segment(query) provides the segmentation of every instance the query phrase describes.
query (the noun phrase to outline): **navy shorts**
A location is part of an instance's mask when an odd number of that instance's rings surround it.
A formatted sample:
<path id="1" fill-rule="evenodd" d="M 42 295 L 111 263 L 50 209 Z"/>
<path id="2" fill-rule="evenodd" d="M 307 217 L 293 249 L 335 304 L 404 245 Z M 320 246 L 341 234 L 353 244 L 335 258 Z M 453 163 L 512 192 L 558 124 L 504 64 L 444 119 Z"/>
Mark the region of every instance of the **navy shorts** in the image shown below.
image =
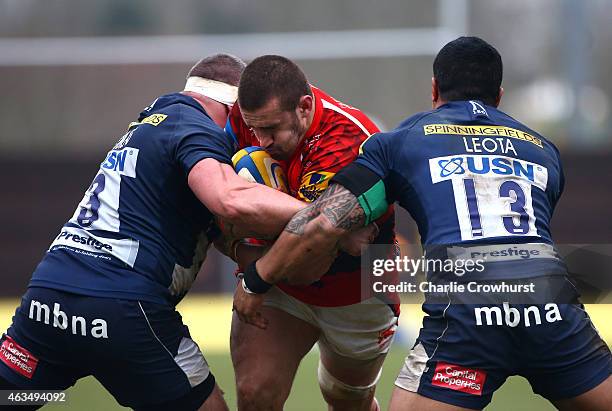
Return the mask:
<path id="1" fill-rule="evenodd" d="M 399 387 L 441 402 L 472 409 L 482 409 L 490 402 L 493 394 L 505 381 L 508 376 L 521 375 L 529 381 L 534 392 L 552 401 L 575 397 L 595 387 L 608 378 L 612 371 L 612 358 L 609 348 L 599 335 L 581 304 L 560 304 L 520 305 L 506 304 L 490 306 L 475 305 L 425 304 L 422 309 L 427 313 L 415 345 L 409 354 L 395 384 Z"/>
<path id="2" fill-rule="evenodd" d="M 180 314 L 172 307 L 147 302 L 83 296 L 50 289 L 33 287 L 29 288 L 15 314 L 12 325 L 0 341 L 0 377 L 21 389 L 44 389 L 63 390 L 73 385 L 80 378 L 92 375 L 110 392 L 121 405 L 137 409 L 198 409 L 211 393 L 215 385 L 215 380 L 199 348 L 190 337 L 188 329 L 183 323 Z"/>

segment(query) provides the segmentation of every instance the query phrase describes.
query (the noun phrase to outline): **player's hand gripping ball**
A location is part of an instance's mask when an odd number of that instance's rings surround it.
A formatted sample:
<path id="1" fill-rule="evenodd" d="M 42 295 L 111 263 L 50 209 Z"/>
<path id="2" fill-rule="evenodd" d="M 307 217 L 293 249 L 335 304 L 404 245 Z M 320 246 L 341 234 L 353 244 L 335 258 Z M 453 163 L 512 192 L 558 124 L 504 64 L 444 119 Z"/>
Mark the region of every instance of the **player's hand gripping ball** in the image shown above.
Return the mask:
<path id="1" fill-rule="evenodd" d="M 232 158 L 233 165 L 238 175 L 251 182 L 263 184 L 288 194 L 288 186 L 285 174 L 279 162 L 271 157 L 262 147 L 247 147 L 237 152 Z"/>

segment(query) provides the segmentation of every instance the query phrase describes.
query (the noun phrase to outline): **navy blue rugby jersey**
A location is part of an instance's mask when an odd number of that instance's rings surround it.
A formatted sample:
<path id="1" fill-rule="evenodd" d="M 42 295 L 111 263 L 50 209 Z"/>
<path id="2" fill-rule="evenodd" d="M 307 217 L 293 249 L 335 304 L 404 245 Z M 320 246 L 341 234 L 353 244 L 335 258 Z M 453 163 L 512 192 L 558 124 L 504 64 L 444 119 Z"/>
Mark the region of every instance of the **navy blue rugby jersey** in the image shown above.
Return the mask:
<path id="1" fill-rule="evenodd" d="M 390 132 L 375 134 L 363 143 L 358 158 L 334 177 L 332 181 L 343 185 L 358 197 L 368 221 L 376 217 L 387 203 L 397 202 L 412 215 L 417 224 L 424 249 L 429 258 L 437 259 L 456 258 L 487 261 L 490 269 L 482 272 L 482 278 L 489 278 L 495 270 L 495 276 L 516 278 L 565 273 L 565 268 L 553 245 L 550 230 L 550 222 L 554 208 L 563 190 L 564 180 L 558 150 L 546 139 L 504 113 L 479 101 L 453 101 L 433 110 L 411 116 Z M 514 261 L 530 262 L 517 270 Z"/>
<path id="2" fill-rule="evenodd" d="M 405 120 L 393 131 L 374 135 L 363 144 L 361 154 L 356 162 L 366 167 L 384 179 L 388 202 L 396 201 L 412 215 L 416 222 L 424 245 L 438 245 L 464 243 L 522 243 L 535 242 L 552 243 L 549 225 L 554 208 L 562 192 L 564 180 L 558 151 L 555 146 L 540 135 L 501 111 L 477 101 L 453 101 L 435 110 L 417 114 Z"/>
<path id="3" fill-rule="evenodd" d="M 334 177 L 334 181 L 345 186 L 358 197 L 369 218 L 375 218 L 380 196 L 383 192 L 388 203 L 397 202 L 412 215 L 417 224 L 424 249 L 429 258 L 459 258 L 486 261 L 488 269 L 482 272 L 482 278 L 525 278 L 539 275 L 564 274 L 565 268 L 554 248 L 550 230 L 550 222 L 554 208 L 563 190 L 564 180 L 558 151 L 555 146 L 540 135 L 501 111 L 477 101 L 452 101 L 434 110 L 411 116 L 390 132 L 375 134 L 363 143 L 358 159 Z M 516 261 L 526 263 L 517 270 Z M 377 189 L 384 182 L 384 190 Z"/>
<path id="4" fill-rule="evenodd" d="M 175 304 L 189 289 L 205 256 L 209 244 L 205 234 L 212 221 L 212 214 L 195 196 L 188 186 L 187 177 L 192 167 L 202 159 L 212 158 L 229 165 L 235 148 L 233 141 L 216 125 L 197 101 L 188 96 L 177 93 L 162 96 L 141 112 L 137 122 L 131 124 L 128 130 L 108 153 L 72 217 L 63 227 L 34 273 L 30 285 L 51 288 L 86 295 L 144 300 L 164 304 Z"/>

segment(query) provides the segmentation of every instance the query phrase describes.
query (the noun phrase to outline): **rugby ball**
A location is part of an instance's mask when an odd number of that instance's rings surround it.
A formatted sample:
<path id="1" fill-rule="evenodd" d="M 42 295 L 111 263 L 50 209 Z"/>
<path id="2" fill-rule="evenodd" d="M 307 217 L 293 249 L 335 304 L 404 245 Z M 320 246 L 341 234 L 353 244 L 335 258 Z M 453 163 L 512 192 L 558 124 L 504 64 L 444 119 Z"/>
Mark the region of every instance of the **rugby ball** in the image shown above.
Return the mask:
<path id="1" fill-rule="evenodd" d="M 232 158 L 232 162 L 237 174 L 246 180 L 255 183 L 263 184 L 286 193 L 288 193 L 288 186 L 285 174 L 279 162 L 271 157 L 262 147 L 246 147 L 237 152 Z"/>

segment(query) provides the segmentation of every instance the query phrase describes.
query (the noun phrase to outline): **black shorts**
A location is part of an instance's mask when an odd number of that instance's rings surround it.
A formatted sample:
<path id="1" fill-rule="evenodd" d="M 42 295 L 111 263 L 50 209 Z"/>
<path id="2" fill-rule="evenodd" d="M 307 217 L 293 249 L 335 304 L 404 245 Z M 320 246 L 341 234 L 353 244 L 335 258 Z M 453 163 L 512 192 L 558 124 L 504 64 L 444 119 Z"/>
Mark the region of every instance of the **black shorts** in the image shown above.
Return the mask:
<path id="1" fill-rule="evenodd" d="M 178 312 L 172 307 L 146 302 L 78 295 L 50 289 L 33 287 L 28 290 L 14 316 L 12 325 L 0 341 L 0 376 L 20 389 L 65 390 L 82 377 L 93 375 L 115 398 L 123 406 L 139 409 L 152 409 L 168 407 L 175 409 L 196 409 L 208 398 L 215 386 L 215 380 L 201 351 L 192 339 Z"/>
<path id="2" fill-rule="evenodd" d="M 608 347 L 599 335 L 581 304 L 501 305 L 492 306 L 472 305 L 451 305 L 425 304 L 423 308 L 427 314 L 418 338 L 404 365 L 396 382 L 397 386 L 435 400 L 466 408 L 482 409 L 491 401 L 493 393 L 503 384 L 508 376 L 521 375 L 529 381 L 534 392 L 552 401 L 575 397 L 597 386 L 609 377 L 612 371 L 612 356 Z"/>

